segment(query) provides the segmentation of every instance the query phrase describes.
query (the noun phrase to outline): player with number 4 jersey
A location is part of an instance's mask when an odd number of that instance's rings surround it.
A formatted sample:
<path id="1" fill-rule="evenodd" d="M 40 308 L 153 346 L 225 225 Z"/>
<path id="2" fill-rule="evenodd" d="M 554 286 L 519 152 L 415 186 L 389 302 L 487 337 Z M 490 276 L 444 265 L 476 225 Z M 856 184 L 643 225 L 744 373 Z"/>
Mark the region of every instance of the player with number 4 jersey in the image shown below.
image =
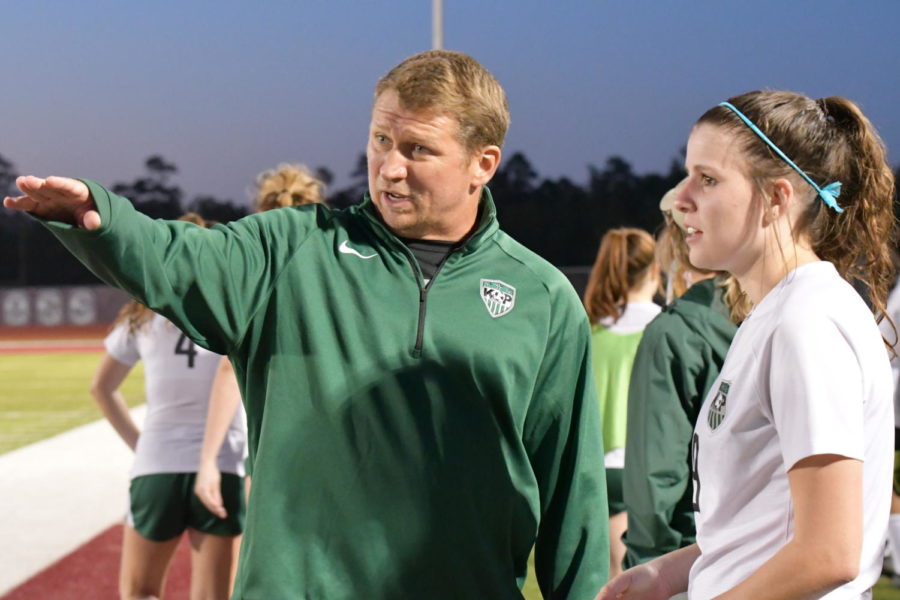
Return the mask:
<path id="1" fill-rule="evenodd" d="M 242 409 L 236 411 L 218 454 L 218 467 L 222 471 L 221 494 L 229 515 L 222 520 L 210 512 L 193 493 L 194 481 L 198 469 L 211 385 L 221 356 L 196 345 L 171 322 L 133 300 L 123 308 L 111 332 L 104 341 L 106 352 L 95 374 L 91 391 L 105 415 L 122 439 L 135 451 L 120 571 L 120 592 L 123 597 L 160 597 L 167 568 L 182 533 L 187 529 L 192 546 L 192 597 L 226 597 L 230 592 L 244 518 L 243 470 L 246 453 L 246 429 Z M 147 412 L 141 431 L 132 419 L 118 388 L 138 360 L 144 364 Z M 183 219 L 202 225 L 200 217 L 187 216 Z"/>

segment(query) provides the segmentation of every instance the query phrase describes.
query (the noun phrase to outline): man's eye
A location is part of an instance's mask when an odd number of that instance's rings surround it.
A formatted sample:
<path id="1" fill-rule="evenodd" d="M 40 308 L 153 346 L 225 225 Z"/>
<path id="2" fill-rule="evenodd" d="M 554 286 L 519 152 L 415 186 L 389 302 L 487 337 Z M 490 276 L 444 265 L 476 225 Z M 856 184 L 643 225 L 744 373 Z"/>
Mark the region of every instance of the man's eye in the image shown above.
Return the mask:
<path id="1" fill-rule="evenodd" d="M 377 144 L 383 145 L 387 143 L 387 137 L 384 135 L 380 134 L 376 134 L 375 133 L 374 138 Z"/>
<path id="2" fill-rule="evenodd" d="M 415 144 L 412 150 L 416 153 L 427 153 L 429 149 L 424 146 L 419 144 Z"/>

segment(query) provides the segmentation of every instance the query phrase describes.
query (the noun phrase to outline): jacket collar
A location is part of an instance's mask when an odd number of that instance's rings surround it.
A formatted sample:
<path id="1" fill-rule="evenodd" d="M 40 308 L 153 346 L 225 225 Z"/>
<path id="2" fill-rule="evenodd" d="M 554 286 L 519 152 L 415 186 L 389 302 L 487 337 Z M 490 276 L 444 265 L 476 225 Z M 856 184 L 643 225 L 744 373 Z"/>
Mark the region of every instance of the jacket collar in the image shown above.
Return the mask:
<path id="1" fill-rule="evenodd" d="M 461 248 L 468 252 L 473 251 L 488 241 L 499 228 L 496 216 L 496 207 L 488 186 L 483 186 L 481 199 L 479 203 L 478 222 L 474 231 L 461 242 Z M 350 208 L 351 214 L 356 214 L 364 217 L 377 237 L 393 246 L 405 246 L 400 240 L 383 222 L 367 191 L 361 203 Z"/>

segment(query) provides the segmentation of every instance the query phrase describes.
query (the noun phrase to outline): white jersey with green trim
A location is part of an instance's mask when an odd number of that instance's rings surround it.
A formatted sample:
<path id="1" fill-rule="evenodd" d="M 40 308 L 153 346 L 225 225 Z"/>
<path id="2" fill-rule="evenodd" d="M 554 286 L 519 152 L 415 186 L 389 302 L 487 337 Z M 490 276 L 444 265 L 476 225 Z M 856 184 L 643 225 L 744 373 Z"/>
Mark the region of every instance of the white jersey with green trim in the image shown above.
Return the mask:
<path id="1" fill-rule="evenodd" d="M 888 355 L 874 318 L 857 292 L 839 276 L 831 262 L 815 262 L 791 271 L 759 304 L 738 330 L 719 376 L 706 398 L 696 423 L 693 446 L 694 494 L 697 540 L 702 553 L 691 569 L 689 597 L 698 600 L 715 597 L 742 582 L 793 538 L 795 523 L 787 472 L 800 460 L 814 455 L 833 454 L 863 461 L 864 538 L 858 578 L 822 597 L 830 600 L 862 598 L 879 577 L 889 512 L 893 450 L 892 378 Z"/>
<path id="2" fill-rule="evenodd" d="M 158 315 L 154 316 L 133 335 L 129 333 L 127 325 L 123 323 L 116 326 L 103 342 L 110 356 L 121 363 L 132 366 L 142 359 L 144 365 L 147 412 L 137 446 L 131 477 L 160 473 L 189 473 L 197 471 L 204 432 L 211 385 L 221 356 L 197 346 L 169 321 Z M 243 475 L 246 452 L 246 429 L 243 408 L 239 406 L 217 457 L 220 471 Z"/>

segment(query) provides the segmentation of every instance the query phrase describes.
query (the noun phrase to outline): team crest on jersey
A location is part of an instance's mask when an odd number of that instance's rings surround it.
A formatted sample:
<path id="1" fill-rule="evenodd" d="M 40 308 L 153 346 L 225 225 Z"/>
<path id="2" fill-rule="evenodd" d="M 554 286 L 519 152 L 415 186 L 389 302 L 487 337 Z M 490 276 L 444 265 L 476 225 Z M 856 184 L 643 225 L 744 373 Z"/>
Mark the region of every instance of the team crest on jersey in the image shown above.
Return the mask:
<path id="1" fill-rule="evenodd" d="M 726 412 L 726 405 L 727 397 L 730 387 L 730 382 L 726 381 L 722 381 L 709 409 L 708 414 L 708 424 L 713 431 L 722 423 L 725 418 Z"/>
<path id="2" fill-rule="evenodd" d="M 481 284 L 480 289 L 481 297 L 489 313 L 495 318 L 500 317 L 508 313 L 514 308 L 516 295 L 516 288 L 504 282 L 497 280 L 481 279 Z"/>

